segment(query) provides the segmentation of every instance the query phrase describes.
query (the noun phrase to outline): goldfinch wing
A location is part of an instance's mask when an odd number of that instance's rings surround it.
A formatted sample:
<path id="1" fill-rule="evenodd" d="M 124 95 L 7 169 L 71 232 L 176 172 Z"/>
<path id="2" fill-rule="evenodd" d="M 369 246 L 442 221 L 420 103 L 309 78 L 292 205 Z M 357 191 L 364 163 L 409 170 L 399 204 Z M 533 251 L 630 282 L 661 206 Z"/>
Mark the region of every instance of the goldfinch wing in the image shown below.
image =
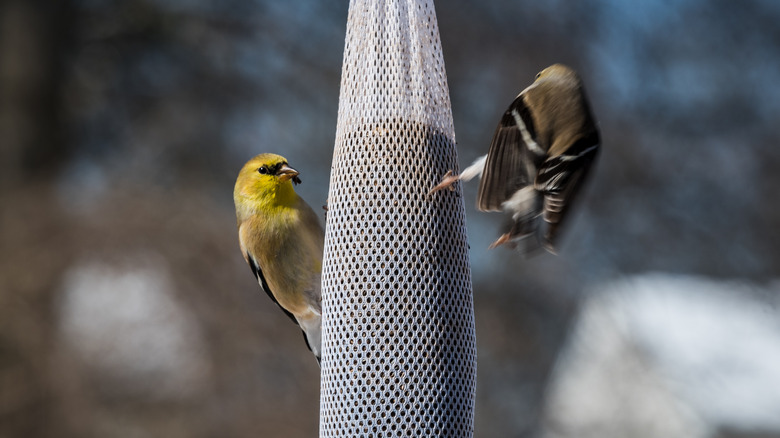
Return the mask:
<path id="1" fill-rule="evenodd" d="M 538 146 L 534 140 L 536 136 L 533 120 L 529 109 L 524 102 L 524 97 L 521 93 L 512 103 L 502 117 L 492 139 L 479 188 L 477 204 L 478 208 L 483 211 L 501 211 L 503 202 L 510 198 L 515 192 L 533 183 L 533 179 L 536 172 L 536 165 L 545 154 L 542 150 L 537 151 Z"/>
<path id="2" fill-rule="evenodd" d="M 548 241 L 553 242 L 557 234 L 557 228 L 563 220 L 568 209 L 576 197 L 592 166 L 599 152 L 598 136 L 582 137 L 577 141 L 562 154 L 548 159 L 541 164 L 534 186 L 537 190 L 544 194 L 544 211 L 543 216 L 548 228 L 544 236 Z"/>
<path id="3" fill-rule="evenodd" d="M 263 274 L 262 270 L 256 260 L 248 253 L 246 253 L 246 258 L 262 290 L 266 292 L 273 302 L 293 321 L 297 324 L 299 323 L 293 314 L 281 306 L 275 297 L 268 285 Z"/>

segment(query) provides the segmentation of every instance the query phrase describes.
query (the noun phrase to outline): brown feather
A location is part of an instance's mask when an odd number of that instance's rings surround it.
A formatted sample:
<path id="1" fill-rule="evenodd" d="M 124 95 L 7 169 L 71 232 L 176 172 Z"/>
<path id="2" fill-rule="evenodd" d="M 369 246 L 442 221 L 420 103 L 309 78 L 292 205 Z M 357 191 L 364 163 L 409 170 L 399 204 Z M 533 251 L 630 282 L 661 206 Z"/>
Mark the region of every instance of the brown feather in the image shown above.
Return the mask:
<path id="1" fill-rule="evenodd" d="M 516 111 L 525 121 L 528 130 L 534 131 L 534 123 L 521 95 L 517 97 L 504 114 L 495 132 L 491 143 L 480 184 L 478 193 L 477 206 L 482 211 L 502 211 L 502 203 L 510 198 L 514 192 L 533 183 L 535 176 L 535 165 L 536 157 L 528 149 L 523 142 L 521 133 L 512 111 Z"/>
<path id="2" fill-rule="evenodd" d="M 590 169 L 598 154 L 599 136 L 581 81 L 576 73 L 566 66 L 555 64 L 542 71 L 533 84 L 521 92 L 503 115 L 494 134 L 486 160 L 478 194 L 477 207 L 483 211 L 505 211 L 512 214 L 513 226 L 496 243 L 513 245 L 534 240 L 525 246 L 534 246 L 534 242 L 543 244 L 548 250 L 553 251 L 561 225 Z"/>

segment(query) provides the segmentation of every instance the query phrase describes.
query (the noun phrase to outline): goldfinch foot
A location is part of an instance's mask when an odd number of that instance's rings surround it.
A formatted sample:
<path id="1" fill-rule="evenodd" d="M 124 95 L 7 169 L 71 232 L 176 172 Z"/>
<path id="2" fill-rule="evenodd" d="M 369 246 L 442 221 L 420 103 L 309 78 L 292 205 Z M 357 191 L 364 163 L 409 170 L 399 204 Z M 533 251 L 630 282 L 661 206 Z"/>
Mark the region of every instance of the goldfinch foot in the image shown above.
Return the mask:
<path id="1" fill-rule="evenodd" d="M 441 182 L 430 190 L 427 195 L 430 196 L 434 193 L 440 190 L 447 188 L 451 190 L 454 190 L 453 186 L 455 182 L 457 182 L 461 177 L 453 174 L 452 170 L 449 170 L 444 176 Z"/>
<path id="2" fill-rule="evenodd" d="M 506 233 L 501 236 L 494 242 L 490 245 L 488 249 L 493 249 L 499 246 L 506 244 L 510 241 L 510 233 Z"/>

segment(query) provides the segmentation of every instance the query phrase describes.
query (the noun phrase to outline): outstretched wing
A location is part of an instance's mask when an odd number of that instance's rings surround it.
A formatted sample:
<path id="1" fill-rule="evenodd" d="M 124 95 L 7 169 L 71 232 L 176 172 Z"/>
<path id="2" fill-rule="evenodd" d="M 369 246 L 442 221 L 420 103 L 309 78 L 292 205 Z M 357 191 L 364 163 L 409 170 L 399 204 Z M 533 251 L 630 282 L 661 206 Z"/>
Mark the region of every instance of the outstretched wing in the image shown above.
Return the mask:
<path id="1" fill-rule="evenodd" d="M 512 103 L 502 117 L 492 139 L 479 189 L 477 205 L 481 211 L 501 211 L 503 203 L 521 189 L 534 183 L 536 169 L 546 154 L 545 150 L 537 143 L 535 125 L 530 111 L 521 93 Z"/>

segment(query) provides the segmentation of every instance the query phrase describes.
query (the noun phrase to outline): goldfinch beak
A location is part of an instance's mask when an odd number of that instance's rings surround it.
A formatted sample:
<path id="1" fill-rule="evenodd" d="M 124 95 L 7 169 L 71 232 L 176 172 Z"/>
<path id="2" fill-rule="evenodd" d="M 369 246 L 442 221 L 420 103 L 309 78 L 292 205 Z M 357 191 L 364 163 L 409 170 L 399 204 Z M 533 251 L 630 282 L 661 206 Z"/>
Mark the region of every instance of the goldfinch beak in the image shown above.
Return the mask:
<path id="1" fill-rule="evenodd" d="M 282 181 L 286 181 L 293 178 L 297 177 L 300 173 L 298 171 L 286 165 L 284 165 L 277 171 L 277 175 Z"/>

